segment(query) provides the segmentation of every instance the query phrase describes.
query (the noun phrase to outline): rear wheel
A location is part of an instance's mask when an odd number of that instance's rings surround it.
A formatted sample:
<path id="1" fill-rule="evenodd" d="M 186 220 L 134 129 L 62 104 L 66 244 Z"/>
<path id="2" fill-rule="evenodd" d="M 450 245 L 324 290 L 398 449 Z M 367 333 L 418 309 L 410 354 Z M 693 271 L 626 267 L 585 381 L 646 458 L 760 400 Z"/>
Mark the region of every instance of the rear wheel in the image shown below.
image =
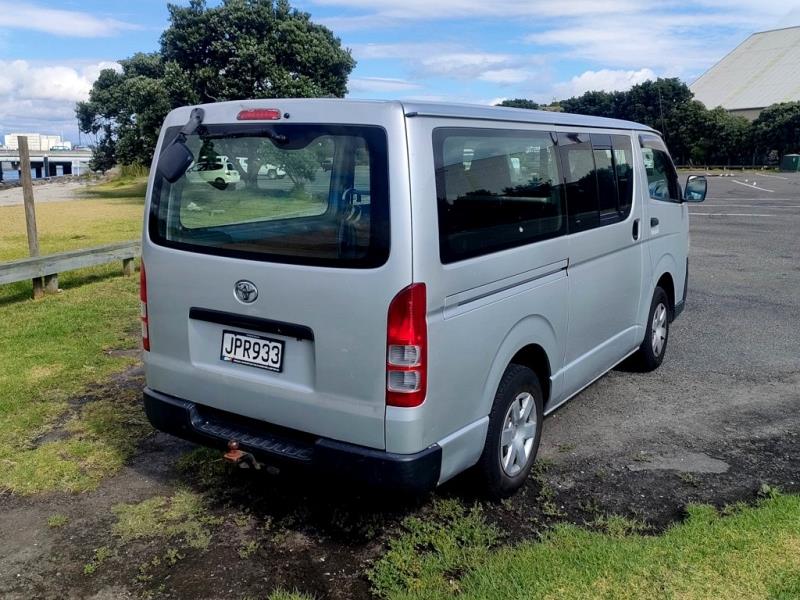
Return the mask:
<path id="1" fill-rule="evenodd" d="M 524 366 L 512 363 L 506 370 L 500 382 L 489 418 L 489 425 L 484 450 L 476 468 L 482 484 L 490 497 L 498 499 L 510 496 L 523 485 L 533 465 L 540 441 L 543 417 L 543 396 L 538 378 L 532 370 Z"/>
<path id="2" fill-rule="evenodd" d="M 668 296 L 662 288 L 656 287 L 651 304 L 644 340 L 633 357 L 636 365 L 643 371 L 652 371 L 658 368 L 662 362 L 666 352 L 669 334 L 670 308 Z"/>
<path id="3" fill-rule="evenodd" d="M 266 175 L 268 180 L 273 180 L 277 178 L 277 172 L 275 169 L 271 169 L 267 171 Z"/>
<path id="4" fill-rule="evenodd" d="M 217 189 L 224 190 L 227 188 L 227 184 L 223 178 L 219 177 L 214 180 L 214 185 Z"/>

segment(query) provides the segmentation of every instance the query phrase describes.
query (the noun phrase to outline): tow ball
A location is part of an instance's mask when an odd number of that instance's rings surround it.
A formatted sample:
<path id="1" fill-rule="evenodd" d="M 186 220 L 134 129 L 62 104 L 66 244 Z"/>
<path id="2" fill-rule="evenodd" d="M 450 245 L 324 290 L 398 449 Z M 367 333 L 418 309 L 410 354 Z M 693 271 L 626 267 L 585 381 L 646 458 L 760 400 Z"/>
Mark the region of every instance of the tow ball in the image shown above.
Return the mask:
<path id="1" fill-rule="evenodd" d="M 254 456 L 250 453 L 242 451 L 239 447 L 238 441 L 234 440 L 230 440 L 227 445 L 228 451 L 224 453 L 223 457 L 225 460 L 242 468 L 252 468 L 257 470 L 261 469 L 262 464 L 256 460 Z"/>

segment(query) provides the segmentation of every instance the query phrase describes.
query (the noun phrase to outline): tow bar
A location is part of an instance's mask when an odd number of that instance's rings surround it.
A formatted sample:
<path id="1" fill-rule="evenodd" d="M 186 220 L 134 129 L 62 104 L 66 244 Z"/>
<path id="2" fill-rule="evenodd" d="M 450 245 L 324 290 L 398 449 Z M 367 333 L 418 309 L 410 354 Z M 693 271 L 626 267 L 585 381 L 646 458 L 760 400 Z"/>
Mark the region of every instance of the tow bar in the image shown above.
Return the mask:
<path id="1" fill-rule="evenodd" d="M 242 451 L 239 447 L 238 441 L 234 440 L 230 440 L 228 443 L 228 451 L 224 453 L 223 457 L 225 460 L 242 468 L 252 468 L 257 470 L 261 469 L 263 465 L 255 459 L 255 457 L 250 453 Z"/>

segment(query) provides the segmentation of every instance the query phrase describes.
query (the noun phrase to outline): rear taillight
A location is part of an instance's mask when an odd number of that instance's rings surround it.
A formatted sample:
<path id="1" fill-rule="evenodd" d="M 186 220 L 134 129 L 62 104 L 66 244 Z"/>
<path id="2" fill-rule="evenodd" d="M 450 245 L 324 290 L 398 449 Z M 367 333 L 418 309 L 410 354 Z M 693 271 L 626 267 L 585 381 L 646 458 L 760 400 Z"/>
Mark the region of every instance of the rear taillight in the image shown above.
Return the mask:
<path id="1" fill-rule="evenodd" d="M 386 367 L 386 404 L 390 406 L 407 407 L 419 406 L 425 400 L 427 379 L 427 353 L 426 288 L 424 283 L 415 283 L 400 291 L 390 303 L 388 314 Z"/>
<path id="2" fill-rule="evenodd" d="M 141 261 L 140 270 L 140 313 L 141 325 L 142 345 L 144 351 L 150 351 L 149 332 L 147 297 L 147 289 L 145 265 Z"/>

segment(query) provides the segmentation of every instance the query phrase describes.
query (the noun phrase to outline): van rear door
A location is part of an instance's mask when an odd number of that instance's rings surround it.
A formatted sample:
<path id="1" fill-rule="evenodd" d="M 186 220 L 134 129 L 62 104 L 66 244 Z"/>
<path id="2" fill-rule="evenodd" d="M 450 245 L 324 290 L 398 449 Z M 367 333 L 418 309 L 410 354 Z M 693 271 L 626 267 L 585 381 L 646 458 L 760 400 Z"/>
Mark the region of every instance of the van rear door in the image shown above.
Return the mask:
<path id="1" fill-rule="evenodd" d="M 203 126 L 185 140 L 199 164 L 215 164 L 220 158 L 240 172 L 237 182 L 183 177 L 171 184 L 159 176 L 154 164 L 142 254 L 146 272 L 150 351 L 144 353 L 149 388 L 203 405 L 316 435 L 380 449 L 384 448 L 387 308 L 395 294 L 411 282 L 410 219 L 405 132 L 400 105 L 343 103 L 319 100 L 272 101 L 280 110 L 254 113 L 255 102 L 208 105 Z M 173 111 L 166 121 L 159 150 L 172 140 L 189 116 L 189 108 Z M 277 165 L 286 176 L 277 179 L 270 166 Z"/>

